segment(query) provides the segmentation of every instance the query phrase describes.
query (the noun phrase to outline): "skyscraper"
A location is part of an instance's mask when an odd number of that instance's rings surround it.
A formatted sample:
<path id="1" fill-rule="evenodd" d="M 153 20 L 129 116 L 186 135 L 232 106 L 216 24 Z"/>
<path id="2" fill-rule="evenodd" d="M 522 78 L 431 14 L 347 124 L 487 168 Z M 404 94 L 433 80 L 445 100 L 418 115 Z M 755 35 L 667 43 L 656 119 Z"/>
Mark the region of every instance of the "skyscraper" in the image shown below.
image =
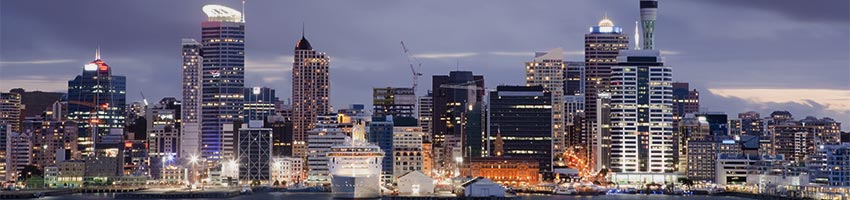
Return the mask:
<path id="1" fill-rule="evenodd" d="M 542 86 L 537 85 L 533 86 L 498 86 L 496 91 L 489 92 L 489 134 L 487 142 L 489 147 L 492 151 L 490 156 L 496 156 L 519 157 L 533 159 L 539 162 L 540 172 L 552 172 L 553 162 L 552 150 L 553 146 L 552 123 L 552 95 Z M 501 138 L 501 142 L 497 142 L 497 138 Z"/>
<path id="2" fill-rule="evenodd" d="M 612 72 L 610 85 L 612 94 L 611 101 L 611 169 L 615 172 L 672 172 L 674 168 L 673 160 L 672 95 L 672 68 L 663 64 L 658 50 L 623 50 L 617 58 L 618 65 L 612 67 Z"/>
<path id="3" fill-rule="evenodd" d="M 373 104 L 374 108 L 373 115 L 373 120 L 377 119 L 379 120 L 384 118 L 387 116 L 393 116 L 394 118 L 405 117 L 409 118 L 414 117 L 416 101 L 417 101 L 413 88 L 399 88 L 387 87 L 385 88 L 373 88 Z"/>
<path id="4" fill-rule="evenodd" d="M 93 156 L 98 144 L 105 142 L 103 136 L 107 135 L 113 130 L 119 130 L 123 129 L 125 125 L 126 107 L 126 78 L 123 76 L 112 75 L 110 66 L 105 63 L 100 57 L 100 51 L 98 50 L 94 61 L 84 65 L 82 74 L 75 77 L 75 79 L 68 81 L 68 119 L 77 122 L 79 129 L 78 146 L 83 156 Z"/>
<path id="5" fill-rule="evenodd" d="M 628 35 L 623 33 L 621 28 L 614 25 L 615 24 L 606 17 L 595 26 L 591 27 L 589 32 L 585 34 L 585 91 L 585 105 L 584 113 L 587 120 L 585 131 L 586 136 L 580 138 L 593 138 L 594 131 L 596 130 L 597 108 L 596 109 L 598 94 L 608 92 L 611 74 L 611 66 L 617 64 L 617 58 L 619 51 L 628 49 L 629 41 Z M 581 141 L 585 144 L 589 144 L 588 141 Z"/>
<path id="6" fill-rule="evenodd" d="M 239 178 L 243 183 L 251 181 L 259 181 L 262 183 L 269 184 L 270 176 L 272 153 L 272 130 L 269 128 L 262 128 L 264 122 L 257 120 L 253 120 L 248 123 L 243 125 L 238 134 L 238 150 Z"/>
<path id="7" fill-rule="evenodd" d="M 181 122 L 181 136 L 180 140 L 181 150 L 180 155 L 199 155 L 201 139 L 200 140 L 201 130 L 200 124 L 201 106 L 202 63 L 203 59 L 201 56 L 202 44 L 193 39 L 188 39 L 184 38 L 182 41 L 182 89 L 181 114 L 180 118 Z"/>
<path id="8" fill-rule="evenodd" d="M 526 86 L 541 86 L 551 95 L 552 135 L 552 154 L 555 165 L 564 166 L 567 164 L 563 158 L 563 154 L 567 149 L 565 126 L 565 120 L 566 116 L 565 112 L 564 95 L 564 76 L 566 68 L 563 61 L 563 51 L 560 47 L 546 52 L 537 52 L 533 61 L 525 63 L 526 67 Z"/>
<path id="9" fill-rule="evenodd" d="M 216 161 L 222 159 L 224 149 L 233 149 L 232 144 L 224 141 L 233 141 L 232 135 L 223 134 L 223 125 L 241 119 L 244 97 L 244 85 L 245 25 L 242 13 L 234 9 L 219 5 L 206 5 L 202 9 L 209 19 L 202 23 L 202 66 L 201 75 L 202 79 L 201 106 L 202 119 L 201 144 L 201 156 L 209 161 Z"/>
<path id="10" fill-rule="evenodd" d="M 656 0 L 641 0 L 640 3 L 641 23 L 642 31 L 642 39 L 643 45 L 639 48 L 650 50 L 654 49 L 654 30 L 656 21 L 658 1 Z"/>
<path id="11" fill-rule="evenodd" d="M 690 90 L 689 83 L 685 82 L 672 82 L 673 88 L 673 125 L 674 129 L 678 129 L 678 121 L 687 114 L 695 113 L 699 112 L 699 92 L 695 90 Z"/>
<path id="12" fill-rule="evenodd" d="M 5 124 L 10 125 L 12 132 L 20 132 L 21 121 L 21 114 L 23 109 L 23 105 L 21 103 L 21 95 L 17 93 L 0 93 L 0 124 Z"/>
<path id="13" fill-rule="evenodd" d="M 329 88 L 330 84 L 329 71 L 330 58 L 323 52 L 315 51 L 309 42 L 302 33 L 302 37 L 298 42 L 294 50 L 294 59 L 292 71 L 292 78 L 293 118 L 294 124 L 293 128 L 294 136 L 293 154 L 297 157 L 302 157 L 306 156 L 307 145 L 306 141 L 307 137 L 307 131 L 312 130 L 315 126 L 317 116 L 326 114 L 330 112 L 329 97 Z"/>
<path id="14" fill-rule="evenodd" d="M 469 71 L 452 71 L 447 75 L 433 75 L 432 80 L 433 102 L 433 110 L 432 133 L 435 169 L 446 169 L 449 164 L 453 164 L 456 158 L 465 156 L 462 140 L 466 131 L 467 114 L 470 108 L 474 108 L 476 104 L 483 102 L 484 90 L 484 77 L 480 75 L 474 75 Z"/>

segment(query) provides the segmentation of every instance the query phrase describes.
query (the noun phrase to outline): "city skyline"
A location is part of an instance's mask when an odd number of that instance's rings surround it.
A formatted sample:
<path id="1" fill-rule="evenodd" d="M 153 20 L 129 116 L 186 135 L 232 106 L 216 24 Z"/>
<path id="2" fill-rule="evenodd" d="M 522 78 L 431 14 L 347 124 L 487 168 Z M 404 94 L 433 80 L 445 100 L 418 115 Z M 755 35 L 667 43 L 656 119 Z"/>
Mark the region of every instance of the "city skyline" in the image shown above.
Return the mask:
<path id="1" fill-rule="evenodd" d="M 276 89 L 281 99 L 290 98 L 292 48 L 300 37 L 303 23 L 313 46 L 331 55 L 331 104 L 338 109 L 352 103 L 370 104 L 372 87 L 409 86 L 411 79 L 405 56 L 397 42 L 404 40 L 413 54 L 423 62 L 421 70 L 425 77 L 459 69 L 486 76 L 488 86 L 523 84 L 523 63 L 533 58 L 533 52 L 559 47 L 565 48 L 565 61 L 582 60 L 582 35 L 606 15 L 631 36 L 634 24 L 640 18 L 636 1 L 542 2 L 522 5 L 486 4 L 468 13 L 474 2 L 458 2 L 456 6 L 440 6 L 442 2 L 392 3 L 312 2 L 282 2 L 248 1 L 246 7 L 246 87 L 264 86 Z M 839 121 L 850 121 L 850 69 L 849 46 L 850 25 L 845 1 L 777 2 L 775 6 L 760 6 L 757 1 L 670 1 L 660 6 L 659 21 L 666 22 L 656 27 L 656 46 L 676 74 L 674 81 L 686 81 L 702 93 L 704 111 L 720 111 L 732 114 L 752 110 L 767 114 L 773 110 L 790 110 L 798 119 L 808 115 L 832 117 Z M 23 88 L 27 90 L 64 91 L 67 83 L 93 56 L 95 47 L 101 46 L 103 57 L 117 74 L 127 76 L 127 102 L 141 101 L 142 91 L 151 99 L 180 95 L 180 38 L 200 38 L 198 22 L 206 18 L 200 8 L 203 4 L 220 4 L 239 9 L 240 1 L 154 2 L 143 5 L 137 2 L 55 2 L 53 6 L 65 8 L 50 14 L 27 12 L 39 2 L 3 2 L 1 26 L 6 31 L 0 38 L 0 90 Z M 417 95 L 424 95 L 431 79 L 421 78 Z M 520 12 L 537 9 L 555 12 Z M 85 8 L 98 8 L 98 12 L 86 12 Z M 718 12 L 701 12 L 705 7 Z M 343 76 L 356 73 L 364 76 Z"/>

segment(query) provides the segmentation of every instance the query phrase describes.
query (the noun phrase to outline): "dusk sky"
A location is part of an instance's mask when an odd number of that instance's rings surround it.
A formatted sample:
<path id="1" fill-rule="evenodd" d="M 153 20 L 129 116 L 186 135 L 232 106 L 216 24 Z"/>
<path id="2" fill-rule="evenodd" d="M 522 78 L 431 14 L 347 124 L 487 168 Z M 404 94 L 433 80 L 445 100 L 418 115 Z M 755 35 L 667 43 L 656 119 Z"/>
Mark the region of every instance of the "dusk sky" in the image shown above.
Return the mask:
<path id="1" fill-rule="evenodd" d="M 431 85 L 430 75 L 445 74 L 452 70 L 467 70 L 484 76 L 487 87 L 524 84 L 524 63 L 533 59 L 533 52 L 563 47 L 566 60 L 583 61 L 583 35 L 607 14 L 614 23 L 633 36 L 634 22 L 639 20 L 638 0 L 446 1 L 270 1 L 248 0 L 246 8 L 246 86 L 266 86 L 276 89 L 279 97 L 284 100 L 291 97 L 291 73 L 293 49 L 302 32 L 302 23 L 306 25 L 306 36 L 314 48 L 331 56 L 331 102 L 337 110 L 353 103 L 371 104 L 371 87 L 410 87 L 411 73 L 399 42 L 403 40 L 422 63 L 419 94 L 424 94 Z M 789 110 L 799 119 L 809 115 L 834 118 L 842 122 L 845 130 L 850 129 L 850 0 L 704 0 L 659 0 L 659 11 L 656 29 L 656 48 L 661 50 L 667 64 L 674 68 L 674 81 L 690 82 L 701 93 L 701 110 L 726 112 L 734 119 L 739 112 L 754 110 L 765 116 L 774 110 Z M 220 4 L 241 10 L 241 1 L 173 1 L 169 0 L 137 1 L 88 0 L 78 1 L 3 0 L 0 4 L 0 90 L 7 91 L 12 88 L 31 90 L 66 92 L 68 81 L 82 72 L 82 65 L 94 59 L 95 49 L 100 45 L 103 60 L 113 68 L 113 74 L 127 76 L 128 102 L 141 101 L 141 91 L 151 102 L 167 96 L 179 97 L 181 74 L 180 38 L 200 38 L 200 24 L 207 19 L 200 7 L 206 4 Z"/>

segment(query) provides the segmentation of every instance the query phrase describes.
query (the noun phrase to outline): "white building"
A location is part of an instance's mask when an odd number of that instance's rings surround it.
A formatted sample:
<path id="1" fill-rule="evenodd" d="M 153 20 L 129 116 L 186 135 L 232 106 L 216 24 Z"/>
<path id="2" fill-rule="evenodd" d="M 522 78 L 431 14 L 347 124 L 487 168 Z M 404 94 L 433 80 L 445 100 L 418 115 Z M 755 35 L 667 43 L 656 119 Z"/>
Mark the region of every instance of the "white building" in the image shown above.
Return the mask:
<path id="1" fill-rule="evenodd" d="M 505 188 L 501 185 L 488 179 L 478 177 L 467 182 L 461 185 L 464 189 L 464 193 L 465 197 L 505 197 L 506 193 Z"/>
<path id="2" fill-rule="evenodd" d="M 12 132 L 7 135 L 6 144 L 6 180 L 16 180 L 19 176 L 19 172 L 24 169 L 25 166 L 33 164 L 33 160 L 32 156 L 33 154 L 32 139 L 30 134 L 24 133 L 18 133 Z"/>
<path id="3" fill-rule="evenodd" d="M 566 134 L 565 130 L 566 126 L 565 120 L 566 116 L 565 112 L 564 95 L 564 74 L 565 66 L 563 60 L 563 51 L 560 47 L 546 52 L 536 52 L 534 60 L 526 63 L 526 86 L 541 86 L 547 91 L 551 93 L 552 105 L 552 150 L 553 160 L 556 165 L 563 166 L 564 162 L 560 156 L 566 149 Z"/>
<path id="4" fill-rule="evenodd" d="M 658 173 L 671 172 L 675 169 L 673 160 L 674 152 L 672 118 L 672 68 L 663 64 L 658 50 L 622 50 L 617 58 L 618 65 L 612 67 L 611 80 L 611 122 L 610 126 L 611 142 L 611 168 L 613 172 L 645 172 Z"/>
<path id="5" fill-rule="evenodd" d="M 401 175 L 398 179 L 398 189 L 399 195 L 406 196 L 413 196 L 428 195 L 434 193 L 435 183 L 434 179 L 424 174 L 420 171 L 412 171 Z"/>
<path id="6" fill-rule="evenodd" d="M 421 127 L 413 126 L 404 127 L 398 126 L 400 127 L 393 127 L 393 172 L 393 178 L 396 179 L 402 175 L 412 171 L 423 171 L 422 139 L 422 135 L 423 135 Z"/>
<path id="7" fill-rule="evenodd" d="M 181 115 L 180 117 L 181 122 L 180 131 L 182 134 L 180 140 L 181 150 L 180 155 L 194 155 L 198 156 L 200 152 L 200 122 L 199 118 L 200 114 L 201 92 L 200 88 L 201 82 L 201 74 L 202 62 L 201 51 L 202 45 L 194 39 L 189 39 L 183 38 L 182 43 L 183 73 L 182 88 Z"/>
<path id="8" fill-rule="evenodd" d="M 299 183 L 303 180 L 303 159 L 299 158 L 291 157 L 275 157 L 272 162 L 271 169 L 271 178 L 270 182 L 274 183 L 278 182 L 280 186 L 285 187 L 293 185 Z"/>
<path id="9" fill-rule="evenodd" d="M 317 128 L 309 132 L 309 136 L 307 136 L 307 167 L 308 171 L 307 182 L 315 184 L 327 184 L 331 182 L 327 155 L 330 151 L 332 146 L 340 145 L 344 144 L 346 136 L 342 129 L 338 128 Z"/>

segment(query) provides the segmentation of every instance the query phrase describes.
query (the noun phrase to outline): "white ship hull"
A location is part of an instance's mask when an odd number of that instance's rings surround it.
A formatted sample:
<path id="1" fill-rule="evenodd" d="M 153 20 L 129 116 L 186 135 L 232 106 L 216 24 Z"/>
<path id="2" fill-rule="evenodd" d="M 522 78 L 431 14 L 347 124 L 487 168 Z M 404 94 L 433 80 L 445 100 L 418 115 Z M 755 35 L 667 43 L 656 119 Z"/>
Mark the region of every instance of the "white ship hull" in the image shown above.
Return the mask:
<path id="1" fill-rule="evenodd" d="M 359 177 L 333 175 L 332 180 L 332 193 L 334 198 L 341 199 L 372 199 L 381 197 L 380 182 L 380 175 L 357 176 Z"/>

